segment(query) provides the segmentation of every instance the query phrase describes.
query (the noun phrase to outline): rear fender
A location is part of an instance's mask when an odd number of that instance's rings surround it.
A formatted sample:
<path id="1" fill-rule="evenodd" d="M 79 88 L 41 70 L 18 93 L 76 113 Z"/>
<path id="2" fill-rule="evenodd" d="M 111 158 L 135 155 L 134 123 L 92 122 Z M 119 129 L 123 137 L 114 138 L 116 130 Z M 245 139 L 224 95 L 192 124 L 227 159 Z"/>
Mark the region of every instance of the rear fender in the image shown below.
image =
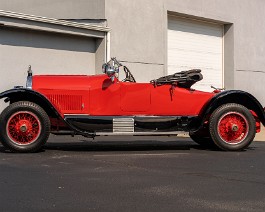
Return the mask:
<path id="1" fill-rule="evenodd" d="M 252 113 L 256 120 L 256 122 L 261 122 L 265 127 L 265 115 L 264 110 L 262 106 L 258 100 L 252 95 L 244 91 L 236 90 L 227 90 L 229 91 L 224 91 L 217 94 L 209 101 L 206 104 L 202 109 L 199 116 L 202 118 L 200 124 L 199 129 L 207 122 L 210 116 L 213 112 L 216 109 L 220 106 L 229 103 L 234 103 L 242 105 L 249 109 Z"/>

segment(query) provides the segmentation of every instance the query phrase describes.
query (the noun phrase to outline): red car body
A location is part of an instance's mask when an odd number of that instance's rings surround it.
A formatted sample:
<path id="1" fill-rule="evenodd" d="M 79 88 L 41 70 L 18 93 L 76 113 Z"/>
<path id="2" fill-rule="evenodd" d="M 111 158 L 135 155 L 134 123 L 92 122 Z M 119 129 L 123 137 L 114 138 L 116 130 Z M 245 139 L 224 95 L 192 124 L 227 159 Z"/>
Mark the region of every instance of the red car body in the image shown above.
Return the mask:
<path id="1" fill-rule="evenodd" d="M 187 76 L 192 73 L 199 74 L 199 70 L 178 73 L 147 83 L 136 83 L 128 68 L 124 67 L 126 77 L 124 81 L 119 81 L 116 75 L 121 65 L 115 58 L 111 60 L 117 63 L 117 67 L 111 67 L 108 62 L 104 67 L 105 74 L 89 76 L 81 75 L 34 75 L 29 71 L 26 88 L 19 86 L 1 93 L 0 97 L 11 104 L 0 115 L 0 142 L 12 151 L 23 152 L 33 152 L 39 150 L 46 142 L 50 133 L 61 134 L 82 135 L 88 137 L 94 137 L 100 135 L 174 135 L 182 131 L 188 132 L 193 140 L 202 145 L 213 145 L 225 150 L 241 150 L 250 145 L 256 133 L 260 131 L 260 123 L 265 124 L 265 116 L 264 109 L 255 97 L 244 91 L 235 90 L 204 92 L 195 90 L 189 87 L 195 82 L 183 82 L 183 75 Z"/>
<path id="2" fill-rule="evenodd" d="M 116 79 L 113 83 L 107 75 L 83 76 L 59 76 L 49 75 L 39 76 L 37 75 L 33 77 L 32 89 L 40 93 L 46 97 L 58 111 L 63 118 L 67 114 L 81 114 L 95 116 L 135 116 L 139 115 L 146 116 L 195 116 L 199 114 L 202 108 L 216 93 L 210 93 L 176 87 L 172 88 L 172 85 L 155 86 L 150 83 L 141 83 L 121 82 Z"/>

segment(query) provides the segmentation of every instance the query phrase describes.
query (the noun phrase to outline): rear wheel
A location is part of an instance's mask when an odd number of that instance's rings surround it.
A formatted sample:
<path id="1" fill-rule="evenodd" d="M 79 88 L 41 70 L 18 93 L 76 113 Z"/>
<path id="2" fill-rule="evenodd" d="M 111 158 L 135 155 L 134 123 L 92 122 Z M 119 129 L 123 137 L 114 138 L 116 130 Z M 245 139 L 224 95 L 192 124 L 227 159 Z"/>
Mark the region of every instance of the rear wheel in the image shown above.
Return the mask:
<path id="1" fill-rule="evenodd" d="M 0 139 L 3 145 L 9 149 L 14 152 L 35 152 L 41 149 L 46 142 L 49 136 L 50 128 L 50 121 L 48 116 L 42 108 L 36 104 L 31 102 L 21 101 L 12 104 L 5 109 L 2 113 L 0 117 Z"/>
<path id="2" fill-rule="evenodd" d="M 246 148 L 250 145 L 254 138 L 256 133 L 256 129 L 255 120 L 253 116 L 249 110 L 243 106 L 238 104 L 234 104 L 226 104 L 216 109 L 213 113 L 210 118 L 210 122 L 209 127 L 211 136 L 215 144 L 220 148 L 224 150 L 233 151 L 237 151 L 242 150 Z"/>

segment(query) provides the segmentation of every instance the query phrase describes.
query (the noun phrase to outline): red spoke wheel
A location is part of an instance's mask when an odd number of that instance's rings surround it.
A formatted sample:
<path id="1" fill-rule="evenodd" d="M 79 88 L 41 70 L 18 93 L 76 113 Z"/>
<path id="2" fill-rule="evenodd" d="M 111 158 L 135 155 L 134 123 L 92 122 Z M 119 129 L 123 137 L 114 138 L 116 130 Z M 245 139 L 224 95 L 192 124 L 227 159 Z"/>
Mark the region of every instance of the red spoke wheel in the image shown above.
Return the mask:
<path id="1" fill-rule="evenodd" d="M 238 144 L 244 140 L 248 134 L 249 130 L 249 127 L 248 122 L 246 119 L 246 117 L 239 113 L 235 112 L 228 112 L 221 117 L 218 123 L 218 132 L 223 141 L 229 144 Z"/>
<path id="2" fill-rule="evenodd" d="M 210 125 L 209 127 L 211 136 L 215 144 L 220 148 L 224 150 L 235 151 L 244 149 L 250 145 L 254 138 L 256 133 L 255 120 L 253 116 L 249 110 L 243 106 L 238 104 L 234 104 L 226 104 L 216 109 L 213 113 L 210 118 Z"/>
<path id="3" fill-rule="evenodd" d="M 49 136 L 50 126 L 50 121 L 48 116 L 42 108 L 36 104 L 31 102 L 23 102 L 14 103 L 7 107 L 2 113 L 0 117 L 0 125 L 4 127 L 0 127 L 0 138 L 3 145 L 9 149 L 14 152 L 35 152 L 39 150 L 46 142 Z"/>
<path id="4" fill-rule="evenodd" d="M 22 145 L 27 145 L 36 141 L 40 134 L 41 130 L 41 126 L 40 121 L 36 115 L 31 112 L 25 111 L 21 112 L 18 112 L 11 116 L 8 121 L 7 124 L 7 129 L 6 129 L 8 137 L 10 138 L 10 140 L 17 144 Z"/>

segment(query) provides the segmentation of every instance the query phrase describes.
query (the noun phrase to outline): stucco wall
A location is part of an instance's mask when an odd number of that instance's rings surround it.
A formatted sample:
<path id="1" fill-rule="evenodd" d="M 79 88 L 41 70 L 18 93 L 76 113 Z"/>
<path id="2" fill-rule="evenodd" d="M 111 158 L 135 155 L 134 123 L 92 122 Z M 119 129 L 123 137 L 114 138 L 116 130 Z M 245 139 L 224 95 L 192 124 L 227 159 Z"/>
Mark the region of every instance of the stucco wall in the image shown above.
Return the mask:
<path id="1" fill-rule="evenodd" d="M 135 1 L 119 0 L 121 1 L 109 0 L 106 3 L 106 15 L 108 26 L 111 27 L 111 56 L 114 56 L 121 60 L 128 61 L 128 66 L 135 75 L 136 80 L 141 82 L 150 80 L 165 74 L 165 67 L 164 69 L 165 61 L 165 30 L 164 9 L 161 1 L 152 1 L 151 5 L 149 0 Z"/>

